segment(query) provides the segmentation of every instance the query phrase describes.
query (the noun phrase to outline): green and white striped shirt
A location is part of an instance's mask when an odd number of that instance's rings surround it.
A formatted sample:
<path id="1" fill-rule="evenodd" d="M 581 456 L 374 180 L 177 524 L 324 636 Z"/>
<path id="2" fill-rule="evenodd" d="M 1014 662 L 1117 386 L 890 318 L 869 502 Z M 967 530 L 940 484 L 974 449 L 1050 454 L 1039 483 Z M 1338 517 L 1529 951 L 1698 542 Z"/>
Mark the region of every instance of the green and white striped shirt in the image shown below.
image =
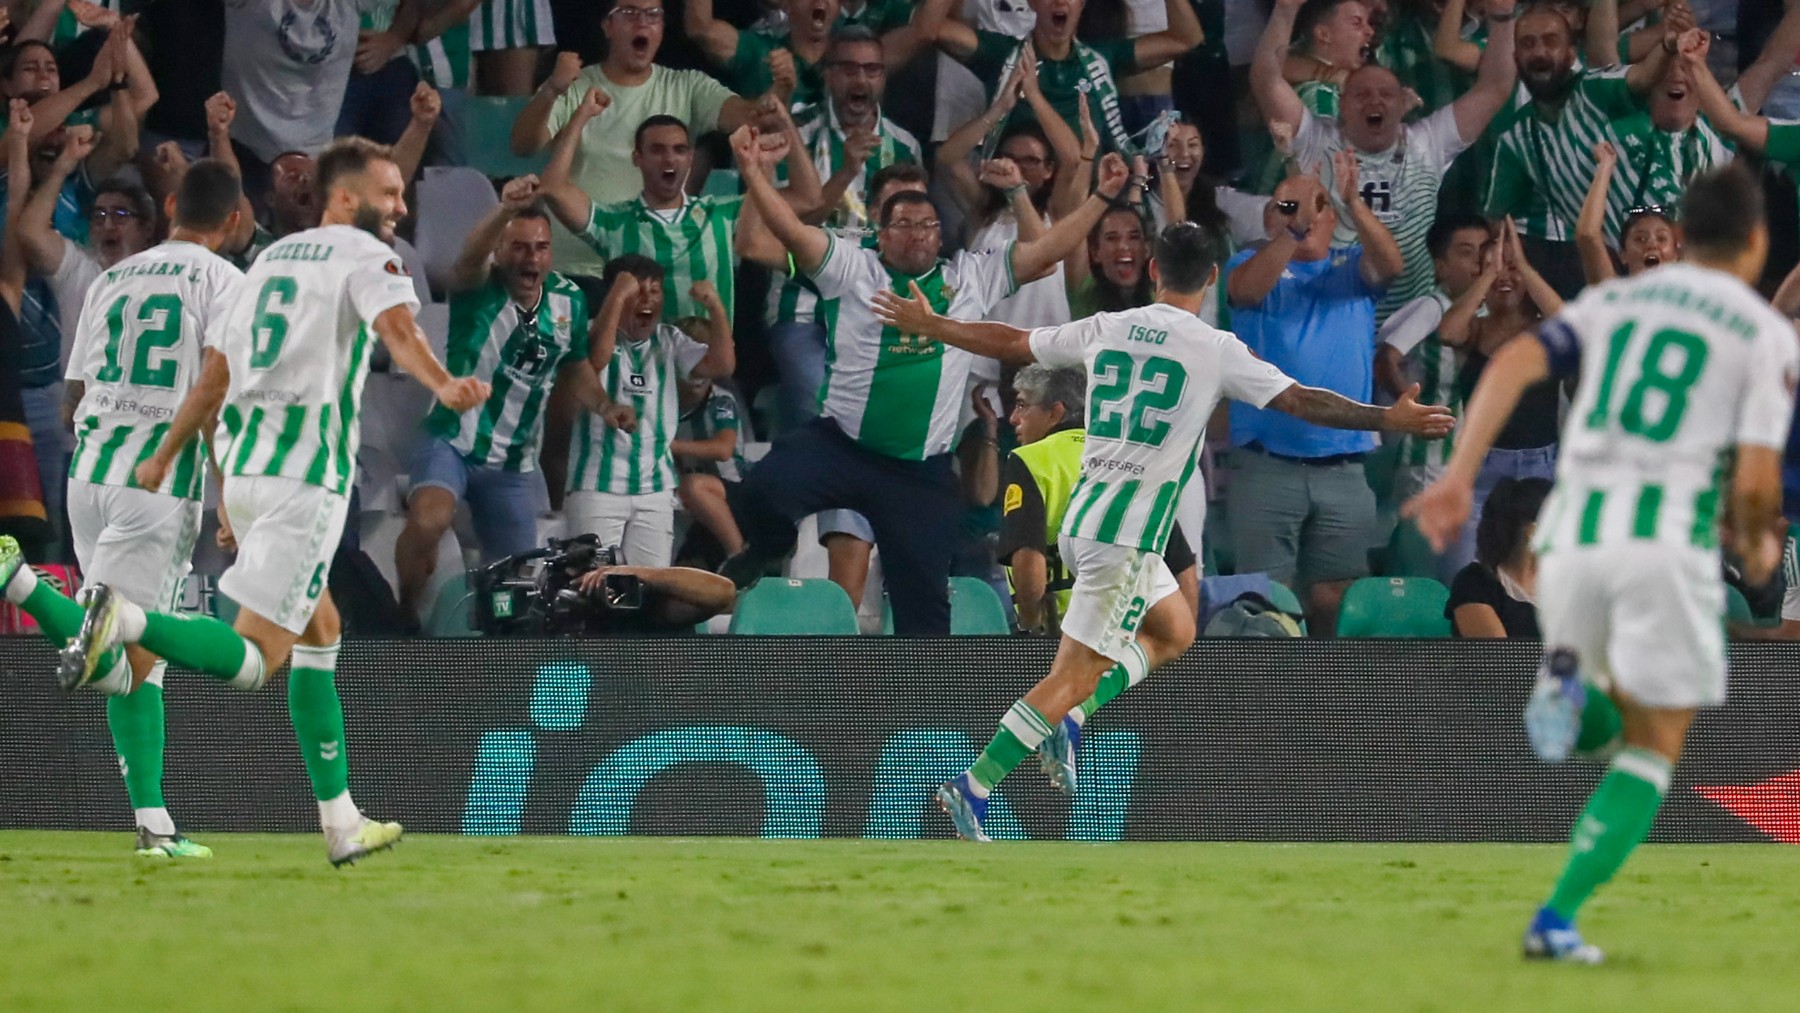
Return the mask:
<path id="1" fill-rule="evenodd" d="M 863 173 L 846 188 L 842 201 L 824 225 L 828 228 L 842 230 L 860 230 L 879 217 L 879 209 L 867 207 L 874 176 L 882 169 L 897 163 L 920 163 L 922 156 L 920 147 L 913 135 L 879 115 L 876 130 L 879 142 L 865 163 Z M 799 131 L 822 181 L 834 175 L 844 166 L 844 133 L 828 101 L 813 108 L 811 117 L 800 124 Z M 770 290 L 769 322 L 812 322 L 815 318 L 817 296 L 805 285 L 792 279 Z"/>
<path id="2" fill-rule="evenodd" d="M 1235 335 L 1210 327 L 1193 314 L 1162 302 L 1118 313 L 1104 313 L 1063 325 L 1032 330 L 1029 341 L 1034 359 L 1048 366 L 1084 366 L 1088 376 L 1088 410 L 1081 476 L 1072 493 L 1060 534 L 1162 554 L 1165 550 L 1182 492 L 1197 470 L 1209 419 L 1222 397 L 1262 407 L 1296 382 L 1276 367 L 1256 357 Z"/>
<path id="3" fill-rule="evenodd" d="M 1677 208 L 1688 181 L 1697 173 L 1725 165 L 1735 158 L 1735 150 L 1702 114 L 1690 128 L 1680 133 L 1657 129 L 1647 110 L 1611 121 L 1611 138 L 1620 155 L 1618 169 L 1608 194 L 1609 210 L 1618 216 L 1622 224 L 1632 208 L 1649 207 Z"/>
<path id="4" fill-rule="evenodd" d="M 686 197 L 681 208 L 661 212 L 649 208 L 640 195 L 629 200 L 592 206 L 589 222 L 579 237 L 604 259 L 626 254 L 642 254 L 656 261 L 665 271 L 662 321 L 671 323 L 686 317 L 707 315 L 703 306 L 689 293 L 696 281 L 712 281 L 729 316 L 735 312 L 735 261 L 733 246 L 736 225 L 744 206 L 744 196 L 713 196 Z"/>
<path id="5" fill-rule="evenodd" d="M 1440 341 L 1437 330 L 1453 299 L 1440 288 L 1414 299 L 1389 316 L 1377 335 L 1378 342 L 1394 347 L 1405 357 L 1403 370 L 1406 380 L 1420 384 L 1419 403 L 1447 405 L 1454 416 L 1460 417 L 1462 407 L 1461 386 L 1459 382 L 1460 357 L 1455 350 Z M 1401 461 L 1416 468 L 1438 467 L 1448 462 L 1455 433 L 1440 440 L 1426 440 L 1413 436 L 1406 436 Z"/>
<path id="6" fill-rule="evenodd" d="M 360 442 L 359 410 L 377 316 L 398 305 L 415 312 L 419 305 L 411 277 L 395 251 L 364 230 L 348 225 L 331 225 L 295 233 L 274 243 L 257 259 L 234 292 L 225 315 L 208 330 L 206 343 L 225 354 L 232 374 L 216 443 L 225 447 L 220 462 L 227 478 L 274 476 L 293 478 L 343 496 L 349 492 Z"/>
<path id="7" fill-rule="evenodd" d="M 409 47 L 409 54 L 417 69 L 421 80 L 437 89 L 467 89 L 470 80 L 472 57 L 470 46 L 470 29 L 467 21 L 452 26 L 439 36 L 425 43 Z"/>
<path id="8" fill-rule="evenodd" d="M 1568 241 L 1596 168 L 1592 150 L 1599 142 L 1611 139 L 1610 121 L 1638 111 L 1642 105 L 1627 86 L 1624 70 L 1578 71 L 1562 106 L 1552 112 L 1536 101 L 1524 109 L 1501 135 L 1489 181 L 1485 212 L 1490 219 L 1513 215 L 1522 234 L 1555 241 Z M 1623 219 L 1622 209 L 1609 203 L 1605 233 L 1609 243 L 1616 245 Z M 1543 197 L 1548 216 L 1532 215 L 1534 195 Z"/>
<path id="9" fill-rule="evenodd" d="M 588 414 L 575 425 L 568 490 L 640 496 L 673 490 L 676 478 L 670 445 L 680 421 L 678 385 L 708 353 L 708 347 L 667 323 L 657 325 L 644 341 L 630 341 L 620 334 L 611 362 L 599 377 L 613 403 L 630 405 L 637 413 L 637 426 L 631 434 L 610 427 L 598 417 Z"/>
<path id="10" fill-rule="evenodd" d="M 1334 155 L 1347 148 L 1356 151 L 1361 200 L 1393 234 L 1406 265 L 1377 304 L 1376 317 L 1378 324 L 1407 303 L 1430 292 L 1435 285 L 1434 266 L 1425 241 L 1435 219 L 1441 182 L 1452 161 L 1466 148 L 1457 126 L 1453 107 L 1446 107 L 1417 122 L 1406 124 L 1393 148 L 1372 154 L 1356 149 L 1343 137 L 1336 120 L 1304 112 L 1293 146 L 1300 165 L 1320 165 L 1322 182 L 1336 203 Z M 1359 241 L 1352 217 L 1340 207 L 1333 244 L 1347 247 Z"/>
<path id="11" fill-rule="evenodd" d="M 588 357 L 588 304 L 580 288 L 554 271 L 547 276 L 536 308 L 524 308 L 515 302 L 495 273 L 479 288 L 451 295 L 446 367 L 454 377 L 477 376 L 492 384 L 491 396 L 482 407 L 458 414 L 441 404 L 435 404 L 425 422 L 430 433 L 449 442 L 469 463 L 513 472 L 536 471 L 543 434 L 544 408 L 561 366 Z"/>
<path id="12" fill-rule="evenodd" d="M 69 478 L 104 485 L 136 488 L 135 467 L 155 453 L 199 371 L 205 337 L 244 275 L 204 246 L 172 240 L 130 257 L 101 273 L 89 289 L 81 313 L 66 377 L 85 383 L 84 395 L 75 413 L 76 444 Z M 204 480 L 204 447 L 198 438 L 181 452 L 159 492 L 187 499 L 200 499 Z"/>
<path id="13" fill-rule="evenodd" d="M 1800 358 L 1792 324 L 1734 275 L 1681 261 L 1589 288 L 1538 330 L 1554 375 L 1581 375 L 1561 436 L 1556 488 L 1545 507 L 1537 539 L 1539 552 L 1595 545 L 1653 544 L 1716 551 L 1725 464 L 1733 447 L 1745 444 L 1779 450 L 1786 445 Z"/>
<path id="14" fill-rule="evenodd" d="M 820 413 L 834 420 L 845 434 L 872 451 L 905 460 L 921 460 L 948 452 L 955 438 L 974 356 L 965 351 L 884 325 L 871 308 L 875 293 L 885 290 L 910 297 L 910 283 L 917 282 L 936 312 L 960 320 L 983 320 L 997 303 L 1018 289 L 1011 265 L 1013 242 L 994 250 L 959 252 L 952 260 L 941 260 L 922 276 L 905 275 L 886 266 L 877 250 L 864 248 L 832 233 L 826 255 L 811 279 L 823 298 L 818 310 L 827 332 L 826 374 Z"/>

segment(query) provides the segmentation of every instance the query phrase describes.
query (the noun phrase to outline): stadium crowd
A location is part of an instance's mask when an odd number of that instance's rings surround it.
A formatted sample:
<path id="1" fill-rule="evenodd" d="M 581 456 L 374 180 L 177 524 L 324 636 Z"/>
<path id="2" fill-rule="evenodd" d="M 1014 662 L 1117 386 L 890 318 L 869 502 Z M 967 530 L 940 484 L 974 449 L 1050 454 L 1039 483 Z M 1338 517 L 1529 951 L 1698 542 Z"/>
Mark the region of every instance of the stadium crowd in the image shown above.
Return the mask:
<path id="1" fill-rule="evenodd" d="M 28 277 L 1 290 L 12 316 L 0 350 L 0 523 L 36 532 L 33 563 L 71 561 L 61 495 L 72 467 L 106 469 L 110 451 L 69 430 L 68 354 L 88 285 L 167 233 L 165 202 L 195 159 L 219 158 L 240 173 L 248 212 L 221 252 L 243 267 L 276 239 L 319 224 L 313 156 L 335 136 L 355 133 L 394 147 L 413 214 L 396 245 L 417 290 L 428 335 L 452 372 L 494 385 L 486 406 L 457 414 L 378 356 L 367 399 L 354 514 L 330 582 L 352 632 L 443 631 L 471 568 L 533 549 L 550 536 L 594 534 L 656 588 L 690 588 L 669 568 L 826 578 L 843 588 L 865 630 L 936 636 L 952 629 L 952 577 L 991 587 L 1010 628 L 1052 633 L 1072 578 L 1055 549 L 1091 411 L 1081 371 L 1005 367 L 887 327 L 869 309 L 873 295 L 911 277 L 945 314 L 1036 328 L 1151 302 L 1150 242 L 1165 223 L 1190 219 L 1222 232 L 1235 252 L 1202 314 L 1300 382 L 1366 401 L 1406 396 L 1457 408 L 1497 350 L 1588 285 L 1679 257 L 1678 204 L 1686 179 L 1738 157 L 1763 166 L 1777 236 L 1767 292 L 1794 266 L 1800 103 L 1800 0 L 806 0 L 8 0 L 0 88 L 28 105 L 32 191 L 6 214 Z M 1244 625 L 1264 600 L 1294 628 L 1337 631 L 1359 577 L 1407 577 L 1376 592 L 1461 636 L 1534 636 L 1531 526 L 1555 467 L 1565 390 L 1550 382 L 1528 394 L 1485 463 L 1466 537 L 1434 555 L 1395 507 L 1439 474 L 1450 444 L 1334 430 L 1239 404 L 1215 417 L 1167 554 L 1191 603 Z M 1745 636 L 1800 632 L 1778 589 L 1746 588 Z M 223 560 L 201 539 L 193 605 Z M 1800 271 L 1776 301 L 1800 309 Z"/>

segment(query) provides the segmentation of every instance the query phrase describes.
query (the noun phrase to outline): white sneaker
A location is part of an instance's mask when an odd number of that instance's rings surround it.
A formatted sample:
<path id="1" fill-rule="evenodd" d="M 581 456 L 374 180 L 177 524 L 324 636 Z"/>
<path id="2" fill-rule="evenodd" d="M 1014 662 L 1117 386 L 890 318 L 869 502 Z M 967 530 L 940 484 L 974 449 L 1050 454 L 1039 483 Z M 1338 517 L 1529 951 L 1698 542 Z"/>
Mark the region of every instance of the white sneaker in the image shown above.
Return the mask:
<path id="1" fill-rule="evenodd" d="M 403 827 L 399 823 L 371 821 L 365 816 L 357 827 L 349 829 L 326 828 L 325 833 L 328 849 L 328 856 L 333 867 L 353 863 L 364 856 L 389 849 L 399 842 L 403 834 Z"/>

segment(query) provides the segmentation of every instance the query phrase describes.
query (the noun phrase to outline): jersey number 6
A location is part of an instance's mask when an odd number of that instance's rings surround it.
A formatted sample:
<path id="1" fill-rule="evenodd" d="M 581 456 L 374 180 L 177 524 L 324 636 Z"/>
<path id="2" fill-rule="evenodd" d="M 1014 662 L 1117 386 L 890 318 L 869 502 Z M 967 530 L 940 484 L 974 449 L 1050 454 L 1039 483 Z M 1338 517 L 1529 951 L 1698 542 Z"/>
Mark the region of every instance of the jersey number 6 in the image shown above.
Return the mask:
<path id="1" fill-rule="evenodd" d="M 297 297 L 298 287 L 293 277 L 276 275 L 269 278 L 264 284 L 259 294 L 252 323 L 253 346 L 249 365 L 254 369 L 267 369 L 273 366 L 280 357 L 288 332 L 289 320 L 282 310 L 291 306 Z"/>

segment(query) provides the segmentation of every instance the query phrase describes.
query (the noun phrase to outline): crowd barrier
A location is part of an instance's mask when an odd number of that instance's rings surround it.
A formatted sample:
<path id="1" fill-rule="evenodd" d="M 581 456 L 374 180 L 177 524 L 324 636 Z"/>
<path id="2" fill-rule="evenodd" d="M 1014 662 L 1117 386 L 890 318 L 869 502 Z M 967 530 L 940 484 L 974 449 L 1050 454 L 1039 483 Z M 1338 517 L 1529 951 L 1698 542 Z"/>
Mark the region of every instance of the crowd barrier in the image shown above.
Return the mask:
<path id="1" fill-rule="evenodd" d="M 949 836 L 930 790 L 971 762 L 1005 708 L 1048 668 L 1053 645 L 1023 637 L 940 640 L 748 638 L 598 641 L 367 641 L 346 643 L 339 665 L 354 793 L 364 810 L 420 831 L 477 834 L 646 834 L 901 838 Z M 1439 641 L 1204 641 L 1090 721 L 1081 791 L 1072 802 L 1052 792 L 1031 760 L 998 790 L 988 821 L 996 837 L 1087 840 L 1562 841 L 1599 772 L 1591 762 L 1545 768 L 1530 756 L 1518 717 L 1538 658 L 1535 644 Z M 1800 840 L 1800 693 L 1793 678 L 1800 652 L 1784 645 L 1734 645 L 1731 703 L 1701 716 L 1652 839 L 1667 841 Z M 278 685 L 249 696 L 176 671 L 168 677 L 167 799 L 188 830 L 312 831 L 317 819 Z M 131 818 L 98 697 L 55 690 L 50 649 L 38 638 L 0 638 L 0 827 L 129 830 Z"/>

